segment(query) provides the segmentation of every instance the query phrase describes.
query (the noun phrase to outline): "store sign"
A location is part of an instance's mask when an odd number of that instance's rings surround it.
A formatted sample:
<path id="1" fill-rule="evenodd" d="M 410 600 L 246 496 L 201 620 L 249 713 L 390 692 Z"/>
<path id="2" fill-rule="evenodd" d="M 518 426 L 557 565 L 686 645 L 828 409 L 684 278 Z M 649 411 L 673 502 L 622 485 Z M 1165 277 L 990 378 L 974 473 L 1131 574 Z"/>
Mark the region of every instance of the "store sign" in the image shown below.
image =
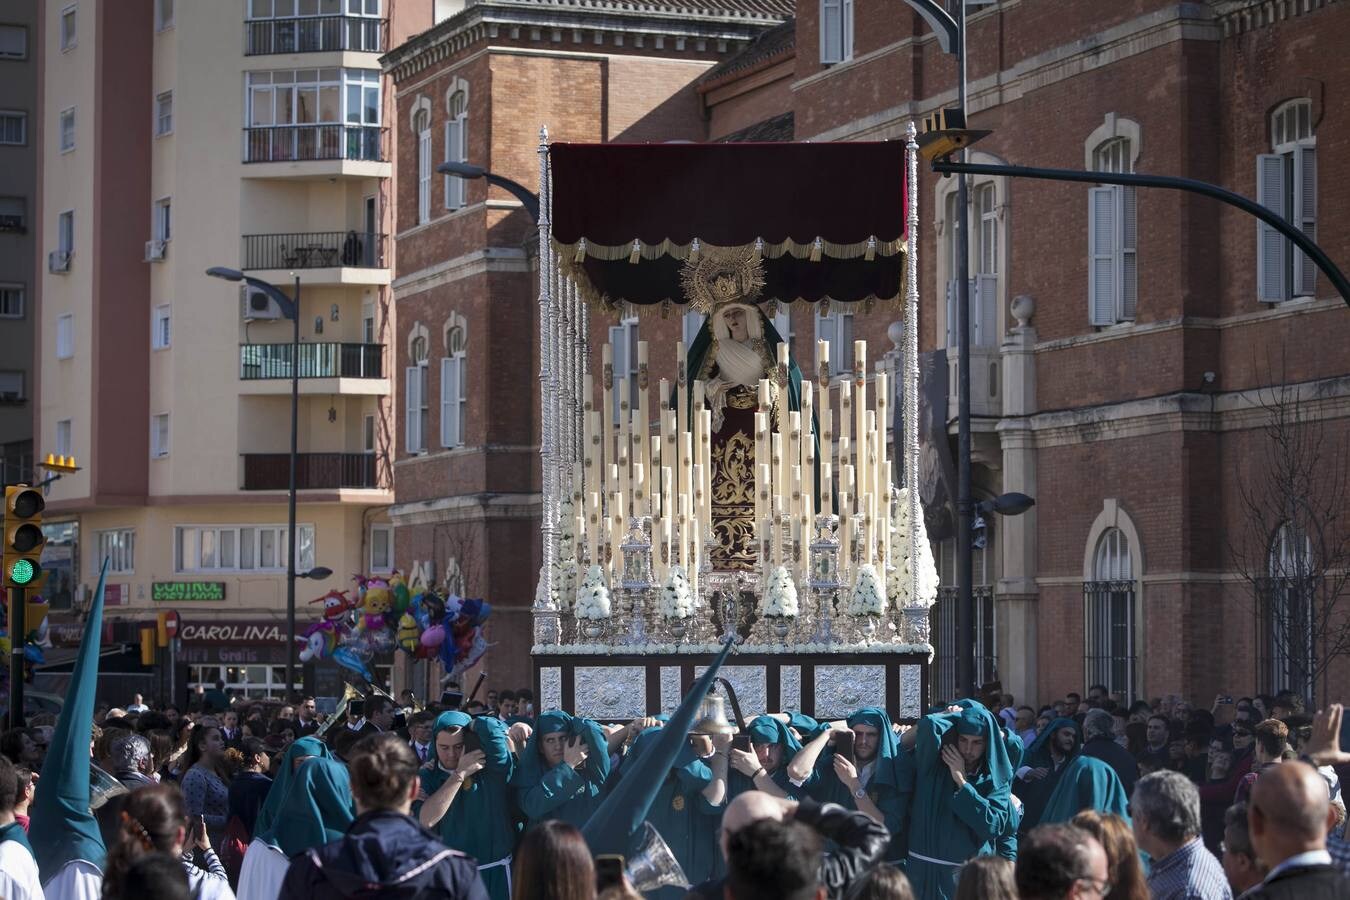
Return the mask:
<path id="1" fill-rule="evenodd" d="M 152 582 L 152 600 L 158 602 L 207 601 L 221 601 L 225 599 L 225 582 L 187 581 L 183 582 Z"/>
<path id="2" fill-rule="evenodd" d="M 104 598 L 105 606 L 116 606 L 129 605 L 131 598 L 130 586 L 122 584 L 105 584 L 105 591 Z"/>
<path id="3" fill-rule="evenodd" d="M 237 644 L 241 645 L 256 644 L 286 644 L 285 631 L 282 624 L 269 622 L 191 623 L 183 622 L 180 627 L 181 640 L 186 644 Z"/>
<path id="4" fill-rule="evenodd" d="M 192 665 L 251 665 L 284 664 L 286 660 L 285 647 L 274 644 L 242 647 L 227 645 L 194 644 L 184 646 L 177 658 L 180 663 Z"/>

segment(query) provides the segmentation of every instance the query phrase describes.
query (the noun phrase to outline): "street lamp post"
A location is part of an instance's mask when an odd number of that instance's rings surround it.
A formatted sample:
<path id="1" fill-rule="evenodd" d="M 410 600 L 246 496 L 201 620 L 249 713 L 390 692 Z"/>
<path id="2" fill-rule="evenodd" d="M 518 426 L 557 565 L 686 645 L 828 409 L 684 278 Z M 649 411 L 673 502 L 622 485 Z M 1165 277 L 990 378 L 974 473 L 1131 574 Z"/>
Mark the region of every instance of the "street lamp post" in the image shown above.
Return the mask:
<path id="1" fill-rule="evenodd" d="M 287 653 L 285 674 L 287 698 L 294 689 L 296 660 L 296 578 L 326 579 L 332 571 L 323 567 L 315 567 L 304 573 L 297 573 L 297 492 L 296 477 L 298 458 L 298 378 L 300 343 L 300 277 L 295 275 L 293 298 L 287 296 L 276 286 L 226 267 L 212 267 L 206 270 L 206 275 L 233 282 L 243 282 L 264 294 L 278 305 L 284 317 L 292 321 L 290 433 L 288 479 L 287 617 Z"/>
<path id="2" fill-rule="evenodd" d="M 437 165 L 437 172 L 469 180 L 481 178 L 491 184 L 502 188 L 518 199 L 535 224 L 539 223 L 540 207 L 540 199 L 538 195 L 514 180 L 495 174 L 480 166 L 465 162 L 455 162 L 451 161 Z"/>

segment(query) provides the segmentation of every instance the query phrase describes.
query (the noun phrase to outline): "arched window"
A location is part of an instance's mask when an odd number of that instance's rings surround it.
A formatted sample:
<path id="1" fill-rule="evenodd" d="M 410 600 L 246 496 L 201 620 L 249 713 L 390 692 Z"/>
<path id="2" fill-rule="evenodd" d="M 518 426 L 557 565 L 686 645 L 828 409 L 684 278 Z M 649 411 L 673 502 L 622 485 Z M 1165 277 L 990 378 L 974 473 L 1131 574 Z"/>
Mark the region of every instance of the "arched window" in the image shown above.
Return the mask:
<path id="1" fill-rule="evenodd" d="M 1137 225 L 1135 189 L 1131 186 L 1105 185 L 1089 189 L 1089 279 L 1090 321 L 1094 326 L 1107 326 L 1135 320 L 1137 305 Z M 1093 153 L 1092 170 L 1111 173 L 1134 172 L 1135 151 L 1129 136 L 1111 137 L 1097 145 Z"/>
<path id="2" fill-rule="evenodd" d="M 1090 580 L 1084 583 L 1086 664 L 1087 684 L 1105 684 L 1111 693 L 1120 693 L 1132 701 L 1137 690 L 1136 568 L 1128 536 L 1120 527 L 1108 527 L 1100 534 L 1093 552 Z"/>
<path id="3" fill-rule="evenodd" d="M 429 417 L 427 381 L 428 355 L 429 344 L 425 327 L 415 323 L 409 342 L 409 364 L 405 371 L 405 429 L 406 451 L 410 454 L 424 453 L 427 449 L 426 438 Z"/>
<path id="4" fill-rule="evenodd" d="M 426 224 L 430 219 L 430 214 L 432 146 L 430 124 L 430 113 L 425 110 L 419 110 L 415 115 L 414 126 L 418 139 L 418 224 Z"/>
<path id="5" fill-rule="evenodd" d="M 1277 529 L 1269 548 L 1267 575 L 1258 585 L 1261 636 L 1260 651 L 1264 658 L 1259 667 L 1262 689 L 1272 693 L 1288 689 L 1310 699 L 1313 694 L 1313 676 L 1316 666 L 1314 636 L 1316 632 L 1314 556 L 1310 536 L 1294 523 L 1286 522 Z"/>
<path id="6" fill-rule="evenodd" d="M 441 361 L 440 384 L 440 413 L 441 445 L 446 448 L 460 447 L 465 443 L 465 422 L 467 367 L 466 362 L 467 340 L 467 325 L 461 316 L 452 314 L 446 325 L 444 334 L 445 354 Z"/>
<path id="7" fill-rule="evenodd" d="M 1316 240 L 1316 148 L 1312 101 L 1305 97 L 1284 102 L 1272 112 L 1270 124 L 1272 153 L 1257 156 L 1257 188 L 1258 202 L 1284 217 L 1311 239 Z M 1260 302 L 1276 302 L 1314 294 L 1316 269 L 1308 257 L 1266 223 L 1258 221 L 1258 289 Z"/>
<path id="8" fill-rule="evenodd" d="M 445 162 L 466 162 L 468 157 L 467 143 L 468 94 L 466 90 L 461 88 L 450 95 L 447 104 L 448 117 L 445 126 Z M 468 182 L 464 179 L 452 176 L 444 176 L 444 205 L 446 209 L 459 209 L 467 204 L 467 190 Z"/>

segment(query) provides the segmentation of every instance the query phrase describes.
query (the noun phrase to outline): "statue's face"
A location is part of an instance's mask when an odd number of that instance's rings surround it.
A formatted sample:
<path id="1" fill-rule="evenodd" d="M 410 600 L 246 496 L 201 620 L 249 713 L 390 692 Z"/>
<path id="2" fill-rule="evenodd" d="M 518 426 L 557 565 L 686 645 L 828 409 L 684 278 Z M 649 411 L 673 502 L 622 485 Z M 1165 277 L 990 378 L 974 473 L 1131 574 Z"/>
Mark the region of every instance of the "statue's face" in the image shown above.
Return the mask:
<path id="1" fill-rule="evenodd" d="M 728 329 L 730 338 L 735 341 L 742 342 L 748 340 L 748 325 L 744 309 L 738 307 L 727 310 L 723 315 L 723 319 Z"/>

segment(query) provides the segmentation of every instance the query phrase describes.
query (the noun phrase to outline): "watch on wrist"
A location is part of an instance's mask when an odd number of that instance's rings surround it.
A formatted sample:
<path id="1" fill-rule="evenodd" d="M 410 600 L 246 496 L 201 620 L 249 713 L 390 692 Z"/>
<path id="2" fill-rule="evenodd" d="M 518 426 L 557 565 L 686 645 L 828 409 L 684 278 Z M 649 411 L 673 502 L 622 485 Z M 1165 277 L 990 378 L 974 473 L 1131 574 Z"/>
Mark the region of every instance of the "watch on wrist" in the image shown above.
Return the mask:
<path id="1" fill-rule="evenodd" d="M 866 793 L 865 789 L 861 785 L 852 792 L 852 796 L 856 799 L 862 799 L 866 797 Z"/>

